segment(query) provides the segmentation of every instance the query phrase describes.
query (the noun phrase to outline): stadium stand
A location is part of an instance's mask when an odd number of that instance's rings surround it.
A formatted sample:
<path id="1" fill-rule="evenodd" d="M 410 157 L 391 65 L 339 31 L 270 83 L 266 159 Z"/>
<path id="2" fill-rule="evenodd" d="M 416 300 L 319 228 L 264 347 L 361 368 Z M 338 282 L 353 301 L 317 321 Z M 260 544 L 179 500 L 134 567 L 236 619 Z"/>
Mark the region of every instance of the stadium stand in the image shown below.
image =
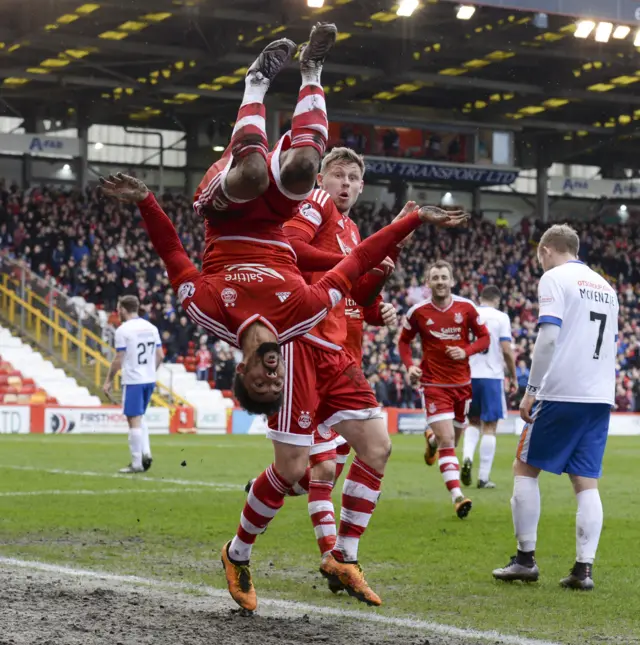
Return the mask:
<path id="1" fill-rule="evenodd" d="M 58 403 L 62 405 L 91 406 L 100 405 L 100 398 L 91 395 L 86 387 L 79 386 L 75 379 L 66 375 L 65 371 L 55 367 L 40 354 L 11 334 L 7 329 L 0 327 L 0 399 L 2 403 L 32 404 L 43 403 Z"/>
<path id="2" fill-rule="evenodd" d="M 100 199 L 96 191 L 63 193 L 48 187 L 33 189 L 27 195 L 14 186 L 1 194 L 5 218 L 0 230 L 1 252 L 21 259 L 68 295 L 88 301 L 104 312 L 113 312 L 119 295 L 137 294 L 141 299 L 146 317 L 159 327 L 169 363 L 159 374 L 159 381 L 196 405 L 214 389 L 229 391 L 235 367 L 235 351 L 225 343 L 207 335 L 182 315 L 158 258 L 154 254 L 136 210 L 119 207 Z M 513 229 L 505 219 L 499 226 L 476 215 L 467 229 L 438 237 L 420 230 L 410 251 L 404 254 L 386 288 L 385 297 L 403 312 L 430 294 L 423 281 L 429 262 L 443 257 L 453 263 L 460 279 L 458 293 L 475 301 L 485 284 L 497 284 L 504 294 L 503 307 L 512 318 L 520 392 L 510 398 L 509 405 L 516 408 L 526 382 L 536 330 L 538 268 L 535 259 L 536 243 L 543 229 L 543 222 L 523 220 Z M 640 252 L 638 227 L 595 221 L 573 222 L 581 234 L 581 258 L 615 282 L 620 290 L 622 316 L 618 366 L 618 409 L 640 411 L 640 315 L 637 307 L 640 294 Z M 364 367 L 381 403 L 398 407 L 419 407 L 419 399 L 407 382 L 396 349 L 396 333 L 369 328 L 365 335 Z M 203 249 L 204 227 L 191 208 L 191 200 L 183 195 L 164 194 L 163 205 L 176 224 L 184 245 L 192 257 L 200 257 Z M 392 213 L 385 205 L 377 209 L 373 203 L 362 202 L 354 215 L 365 237 L 390 220 Z M 197 349 L 205 344 L 213 355 L 208 384 L 196 381 Z M 90 214 L 80 219 L 80 211 Z"/>

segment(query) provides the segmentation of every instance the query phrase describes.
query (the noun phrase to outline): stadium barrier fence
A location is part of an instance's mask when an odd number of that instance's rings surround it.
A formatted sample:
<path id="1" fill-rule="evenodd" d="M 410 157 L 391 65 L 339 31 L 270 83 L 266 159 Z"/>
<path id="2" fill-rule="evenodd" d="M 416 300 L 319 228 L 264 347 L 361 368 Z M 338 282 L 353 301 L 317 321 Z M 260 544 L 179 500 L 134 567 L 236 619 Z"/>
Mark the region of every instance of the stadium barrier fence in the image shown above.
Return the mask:
<path id="1" fill-rule="evenodd" d="M 128 430 L 126 420 L 119 406 L 104 406 L 92 408 L 38 404 L 26 405 L 8 404 L 0 406 L 0 434 L 26 434 L 33 433 L 56 434 L 126 434 Z M 254 416 L 239 408 L 221 408 L 214 414 L 209 410 L 199 415 L 192 407 L 178 406 L 171 408 L 153 406 L 149 408 L 145 417 L 151 434 L 186 434 L 219 435 L 231 434 L 266 435 L 266 425 L 264 418 Z M 386 408 L 382 412 L 390 434 L 422 434 L 426 426 L 425 417 L 421 410 Z M 640 413 L 612 413 L 609 435 L 617 436 L 640 436 Z M 499 423 L 498 434 L 520 435 L 524 425 L 517 412 L 510 412 L 507 418 Z"/>

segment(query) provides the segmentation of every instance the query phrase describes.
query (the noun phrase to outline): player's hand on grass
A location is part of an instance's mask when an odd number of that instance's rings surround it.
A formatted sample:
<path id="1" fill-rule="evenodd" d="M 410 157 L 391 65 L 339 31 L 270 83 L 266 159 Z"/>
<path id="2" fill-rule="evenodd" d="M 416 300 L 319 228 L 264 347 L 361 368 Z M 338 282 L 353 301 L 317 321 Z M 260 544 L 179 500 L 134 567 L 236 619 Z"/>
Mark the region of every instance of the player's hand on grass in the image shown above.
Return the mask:
<path id="1" fill-rule="evenodd" d="M 521 418 L 527 423 L 532 423 L 533 420 L 531 414 L 532 409 L 535 402 L 535 397 L 530 394 L 525 394 L 521 402 L 519 407 L 520 413 Z"/>
<path id="2" fill-rule="evenodd" d="M 453 360 L 460 361 L 465 360 L 467 357 L 465 350 L 460 347 L 452 346 L 447 346 L 445 352 L 447 356 Z"/>
<path id="3" fill-rule="evenodd" d="M 469 214 L 462 210 L 455 210 L 447 211 L 435 206 L 422 206 L 419 211 L 420 220 L 424 223 L 431 224 L 437 227 L 446 228 L 451 228 L 460 226 L 466 222 L 469 218 Z"/>
<path id="4" fill-rule="evenodd" d="M 412 385 L 417 385 L 422 377 L 422 370 L 417 366 L 410 366 L 407 371 L 410 381 Z"/>
<path id="5" fill-rule="evenodd" d="M 149 191 L 144 182 L 136 178 L 118 172 L 116 175 L 109 175 L 107 179 L 101 176 L 99 180 L 104 194 L 126 202 L 138 203 L 144 200 L 148 196 Z"/>
<path id="6" fill-rule="evenodd" d="M 380 309 L 382 320 L 385 326 L 389 328 L 396 328 L 398 320 L 397 313 L 395 307 L 390 303 L 380 303 Z"/>

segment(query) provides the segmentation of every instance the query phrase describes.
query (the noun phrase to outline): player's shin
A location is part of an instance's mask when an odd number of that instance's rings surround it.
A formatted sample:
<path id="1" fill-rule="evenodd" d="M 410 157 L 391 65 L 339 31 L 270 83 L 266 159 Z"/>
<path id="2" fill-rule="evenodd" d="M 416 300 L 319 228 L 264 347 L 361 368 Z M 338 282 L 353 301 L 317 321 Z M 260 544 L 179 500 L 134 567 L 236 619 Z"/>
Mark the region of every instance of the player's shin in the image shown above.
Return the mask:
<path id="1" fill-rule="evenodd" d="M 511 504 L 514 527 L 518 550 L 517 559 L 518 564 L 525 566 L 532 566 L 535 562 L 535 552 L 537 537 L 537 531 L 540 515 L 540 492 L 537 478 L 516 475 L 514 479 L 514 486 Z"/>
<path id="2" fill-rule="evenodd" d="M 336 459 L 336 468 L 335 481 L 338 481 L 343 471 L 347 461 L 351 448 L 348 443 L 344 443 L 339 445 L 336 450 L 337 454 Z"/>
<path id="3" fill-rule="evenodd" d="M 603 524 L 603 509 L 598 489 L 594 488 L 581 491 L 576 496 L 578 507 L 576 517 L 576 563 L 592 564 L 595 558 Z"/>
<path id="4" fill-rule="evenodd" d="M 357 562 L 359 542 L 367 527 L 380 495 L 383 474 L 376 471 L 355 457 L 349 471 L 343 487 L 341 518 L 337 539 L 332 554 L 340 562 Z"/>
<path id="5" fill-rule="evenodd" d="M 463 461 L 465 462 L 468 460 L 473 462 L 473 460 L 476 448 L 480 439 L 480 432 L 477 427 L 470 425 L 465 429 L 463 443 Z"/>
<path id="6" fill-rule="evenodd" d="M 438 464 L 445 484 L 451 495 L 454 504 L 462 495 L 460 479 L 460 468 L 458 458 L 457 459 L 455 448 L 451 447 L 444 448 L 439 447 Z"/>
<path id="7" fill-rule="evenodd" d="M 334 507 L 332 499 L 333 482 L 317 480 L 311 480 L 309 485 L 308 506 L 309 515 L 313 525 L 316 538 L 320 552 L 323 557 L 329 554 L 332 550 L 336 541 L 336 524 Z"/>
<path id="8" fill-rule="evenodd" d="M 478 474 L 478 479 L 483 482 L 488 482 L 489 480 L 496 449 L 496 436 L 493 434 L 483 434 L 480 443 L 479 451 L 480 459 L 480 464 Z"/>
<path id="9" fill-rule="evenodd" d="M 143 433 L 141 427 L 130 427 L 129 431 L 128 440 L 131 457 L 131 467 L 136 470 L 138 469 L 142 470 L 143 440 Z"/>
<path id="10" fill-rule="evenodd" d="M 274 465 L 271 465 L 255 480 L 248 494 L 237 532 L 230 545 L 228 551 L 229 558 L 235 563 L 248 563 L 253 545 L 258 535 L 263 532 L 282 506 L 290 486 L 286 481 L 277 471 Z"/>
<path id="11" fill-rule="evenodd" d="M 292 121 L 292 141 L 291 145 L 292 149 L 309 147 L 314 149 L 318 154 L 320 159 L 324 154 L 328 137 L 328 123 L 324 93 L 322 86 L 314 81 L 306 83 L 303 76 L 303 84 L 301 88 Z"/>

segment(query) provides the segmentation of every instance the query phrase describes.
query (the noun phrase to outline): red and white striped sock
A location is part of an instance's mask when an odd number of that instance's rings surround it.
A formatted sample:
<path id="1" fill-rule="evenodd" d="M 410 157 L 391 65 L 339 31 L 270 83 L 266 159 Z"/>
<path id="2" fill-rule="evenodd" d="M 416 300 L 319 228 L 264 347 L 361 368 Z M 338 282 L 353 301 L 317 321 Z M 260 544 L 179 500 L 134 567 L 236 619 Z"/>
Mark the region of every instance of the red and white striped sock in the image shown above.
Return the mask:
<path id="1" fill-rule="evenodd" d="M 356 562 L 358 558 L 358 552 L 359 540 L 365 531 L 380 495 L 380 491 L 383 475 L 366 465 L 356 456 L 351 466 L 343 487 L 341 518 L 337 539 L 332 554 L 338 560 L 344 562 Z"/>
<path id="2" fill-rule="evenodd" d="M 350 445 L 347 442 L 338 446 L 336 450 L 337 455 L 336 462 L 336 470 L 335 481 L 338 481 L 345 466 L 351 449 Z"/>
<path id="3" fill-rule="evenodd" d="M 315 480 L 311 480 L 309 485 L 308 506 L 308 510 L 314 529 L 318 545 L 322 556 L 330 553 L 336 542 L 336 524 L 334 508 L 332 498 L 333 482 Z"/>
<path id="4" fill-rule="evenodd" d="M 284 503 L 284 499 L 290 486 L 277 471 L 273 464 L 257 477 L 249 493 L 240 519 L 240 523 L 236 535 L 233 539 L 229 548 L 229 557 L 235 562 L 249 562 L 251 554 L 251 550 L 258 534 L 262 533 Z"/>
<path id="5" fill-rule="evenodd" d="M 293 485 L 287 494 L 289 496 L 298 496 L 307 495 L 310 489 L 309 489 L 311 473 L 311 468 L 307 466 L 305 473 L 301 479 Z"/>
<path id="6" fill-rule="evenodd" d="M 256 153 L 260 155 L 266 160 L 268 152 L 268 144 L 266 132 L 266 124 L 265 120 L 266 112 L 265 106 L 262 102 L 252 101 L 253 102 L 244 103 L 240 108 L 231 138 L 231 148 L 234 159 L 239 160 L 251 154 Z"/>
<path id="7" fill-rule="evenodd" d="M 460 480 L 460 472 L 459 463 L 454 447 L 450 448 L 440 448 L 438 464 L 444 481 L 447 488 L 450 491 L 453 502 L 462 495 Z"/>
<path id="8" fill-rule="evenodd" d="M 328 136 L 328 123 L 324 93 L 322 86 L 318 84 L 308 84 L 304 83 L 301 88 L 292 121 L 291 148 L 308 147 L 314 147 L 322 158 L 326 148 Z"/>

